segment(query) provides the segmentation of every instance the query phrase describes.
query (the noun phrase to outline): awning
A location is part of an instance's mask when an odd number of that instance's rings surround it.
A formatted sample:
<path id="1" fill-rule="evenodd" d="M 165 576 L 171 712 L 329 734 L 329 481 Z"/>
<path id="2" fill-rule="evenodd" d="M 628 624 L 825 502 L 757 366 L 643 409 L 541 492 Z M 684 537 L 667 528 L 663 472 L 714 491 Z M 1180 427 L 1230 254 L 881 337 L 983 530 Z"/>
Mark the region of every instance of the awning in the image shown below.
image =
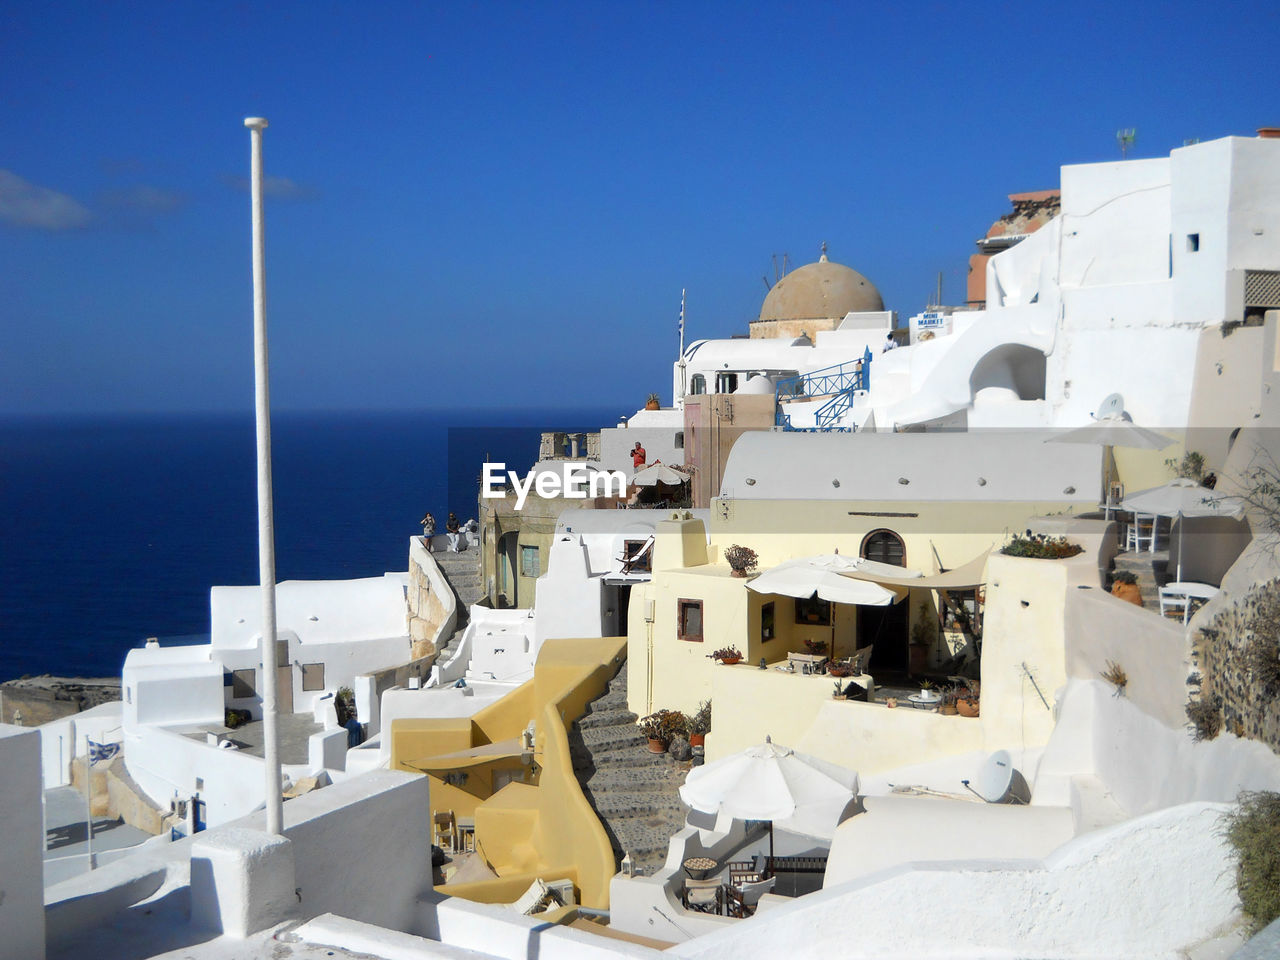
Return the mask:
<path id="1" fill-rule="evenodd" d="M 855 559 L 834 555 L 820 555 L 786 561 L 765 571 L 748 582 L 747 588 L 757 593 L 789 596 L 796 598 L 808 598 L 814 596 L 830 602 L 861 605 L 886 606 L 905 597 L 906 591 L 897 585 L 857 584 L 850 581 L 848 572 L 859 568 L 860 562 Z"/>
<path id="2" fill-rule="evenodd" d="M 521 758 L 524 754 L 521 738 L 517 737 L 460 751 L 405 762 L 405 766 L 424 772 L 447 771 L 463 769 L 499 760 Z"/>
<path id="3" fill-rule="evenodd" d="M 864 570 L 841 571 L 841 576 L 870 581 L 890 588 L 900 588 L 945 590 L 973 588 L 984 583 L 985 579 L 983 575 L 990 550 L 988 549 L 976 558 L 961 566 L 946 572 L 927 576 L 889 576 Z"/>

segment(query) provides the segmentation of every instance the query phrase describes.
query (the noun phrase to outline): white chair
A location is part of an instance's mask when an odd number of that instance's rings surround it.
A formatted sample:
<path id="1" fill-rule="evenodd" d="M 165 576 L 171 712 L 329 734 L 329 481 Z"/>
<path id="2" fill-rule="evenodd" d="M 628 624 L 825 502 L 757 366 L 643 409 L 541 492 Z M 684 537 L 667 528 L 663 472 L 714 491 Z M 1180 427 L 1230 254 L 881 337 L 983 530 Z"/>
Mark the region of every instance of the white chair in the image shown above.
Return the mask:
<path id="1" fill-rule="evenodd" d="M 1126 546 L 1127 551 L 1136 552 L 1141 551 L 1144 546 L 1152 553 L 1155 549 L 1156 527 L 1157 517 L 1153 515 L 1134 513 L 1132 522 L 1128 526 Z"/>
<path id="2" fill-rule="evenodd" d="M 753 915 L 762 896 L 773 889 L 776 883 L 777 877 L 770 877 L 764 880 L 743 882 L 731 888 L 729 892 L 731 903 L 731 914 L 740 917 L 745 917 Z"/>

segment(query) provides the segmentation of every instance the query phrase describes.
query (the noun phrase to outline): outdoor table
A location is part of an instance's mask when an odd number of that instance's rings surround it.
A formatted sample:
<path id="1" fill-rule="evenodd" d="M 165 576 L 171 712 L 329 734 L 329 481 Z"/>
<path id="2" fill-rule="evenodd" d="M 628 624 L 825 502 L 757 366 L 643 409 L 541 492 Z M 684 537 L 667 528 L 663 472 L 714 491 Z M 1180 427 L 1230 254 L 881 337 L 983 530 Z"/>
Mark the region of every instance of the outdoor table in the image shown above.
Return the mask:
<path id="1" fill-rule="evenodd" d="M 929 696 L 922 694 L 914 694 L 906 697 L 907 702 L 915 709 L 936 709 L 941 703 L 942 699 L 940 695 L 936 694 Z"/>
<path id="2" fill-rule="evenodd" d="M 1220 588 L 1209 584 L 1194 582 L 1171 582 L 1160 588 L 1161 613 L 1164 614 L 1166 607 L 1182 607 L 1182 618 L 1184 626 L 1189 620 L 1192 600 L 1206 601 L 1220 592 Z"/>
<path id="3" fill-rule="evenodd" d="M 705 879 L 718 868 L 717 860 L 706 857 L 690 857 L 683 862 L 683 866 L 690 879 L 699 880 Z"/>

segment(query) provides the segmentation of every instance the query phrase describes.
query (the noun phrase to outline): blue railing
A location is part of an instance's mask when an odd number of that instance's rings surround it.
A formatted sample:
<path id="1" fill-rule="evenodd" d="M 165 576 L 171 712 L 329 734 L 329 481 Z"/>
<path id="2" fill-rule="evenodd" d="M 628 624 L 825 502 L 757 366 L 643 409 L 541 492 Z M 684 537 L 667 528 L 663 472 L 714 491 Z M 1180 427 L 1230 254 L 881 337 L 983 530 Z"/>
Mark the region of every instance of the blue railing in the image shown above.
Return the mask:
<path id="1" fill-rule="evenodd" d="M 872 358 L 871 350 L 867 347 L 861 360 L 842 363 L 778 381 L 775 390 L 775 424 L 786 431 L 799 430 L 833 431 L 844 432 L 851 428 L 838 426 L 841 419 L 851 406 L 855 392 L 869 390 L 869 377 Z M 784 411 L 783 404 L 804 397 L 831 397 L 815 414 L 815 426 L 811 428 L 798 428 L 792 425 L 789 415 Z"/>

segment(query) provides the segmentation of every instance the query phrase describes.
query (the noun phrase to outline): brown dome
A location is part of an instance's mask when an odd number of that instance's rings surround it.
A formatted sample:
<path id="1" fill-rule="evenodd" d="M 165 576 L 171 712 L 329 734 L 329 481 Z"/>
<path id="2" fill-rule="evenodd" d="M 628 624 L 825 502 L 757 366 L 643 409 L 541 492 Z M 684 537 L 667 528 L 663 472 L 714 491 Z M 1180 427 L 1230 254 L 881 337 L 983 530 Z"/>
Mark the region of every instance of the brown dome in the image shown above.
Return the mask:
<path id="1" fill-rule="evenodd" d="M 883 311 L 884 307 L 880 291 L 861 274 L 849 267 L 829 261 L 824 254 L 820 260 L 792 271 L 775 284 L 765 298 L 759 317 L 759 321 L 828 318 L 842 318 L 849 312 Z"/>

